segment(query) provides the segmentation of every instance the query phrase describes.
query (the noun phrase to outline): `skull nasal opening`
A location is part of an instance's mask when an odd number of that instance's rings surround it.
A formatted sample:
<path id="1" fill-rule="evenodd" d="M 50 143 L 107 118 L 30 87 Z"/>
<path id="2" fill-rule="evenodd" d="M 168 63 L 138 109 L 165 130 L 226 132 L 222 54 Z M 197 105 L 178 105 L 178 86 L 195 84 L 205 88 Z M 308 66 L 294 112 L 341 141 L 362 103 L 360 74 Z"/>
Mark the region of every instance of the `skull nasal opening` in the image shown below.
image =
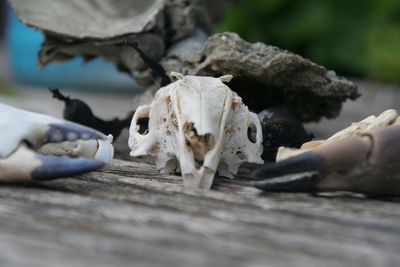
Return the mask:
<path id="1" fill-rule="evenodd" d="M 257 129 L 254 123 L 250 123 L 247 130 L 247 136 L 250 142 L 255 143 L 257 142 Z"/>
<path id="2" fill-rule="evenodd" d="M 144 106 L 140 107 L 135 111 L 135 114 L 134 118 L 136 118 L 133 122 L 132 120 L 132 124 L 135 124 L 135 131 L 141 135 L 147 135 L 149 131 L 150 110 L 150 107 L 148 106 L 142 107 Z"/>
<path id="3" fill-rule="evenodd" d="M 193 153 L 195 160 L 196 164 L 196 168 L 202 167 L 205 156 L 208 152 L 208 151 L 212 150 L 215 144 L 215 139 L 213 135 L 209 134 L 199 135 L 195 127 L 193 122 L 186 122 L 183 126 L 184 135 L 187 147 Z"/>
<path id="4" fill-rule="evenodd" d="M 149 122 L 149 118 L 140 118 L 139 120 L 138 118 L 137 124 L 139 127 L 138 133 L 142 135 L 146 135 L 148 133 L 149 125 L 148 127 Z"/>

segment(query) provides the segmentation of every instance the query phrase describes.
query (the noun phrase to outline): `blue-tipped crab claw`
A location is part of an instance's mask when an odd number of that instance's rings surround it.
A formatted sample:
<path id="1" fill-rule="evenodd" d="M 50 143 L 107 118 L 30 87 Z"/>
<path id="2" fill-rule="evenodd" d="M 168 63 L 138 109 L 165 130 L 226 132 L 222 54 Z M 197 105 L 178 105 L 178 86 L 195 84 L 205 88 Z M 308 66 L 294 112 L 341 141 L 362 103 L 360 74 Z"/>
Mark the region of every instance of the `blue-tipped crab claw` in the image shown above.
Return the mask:
<path id="1" fill-rule="evenodd" d="M 319 146 L 307 152 L 266 166 L 256 171 L 255 176 L 262 178 L 273 178 L 257 182 L 254 186 L 265 191 L 304 192 L 348 191 L 372 195 L 400 195 L 400 125 L 395 123 L 380 128 L 348 136 Z"/>
<path id="2" fill-rule="evenodd" d="M 0 181 L 7 182 L 13 182 L 37 180 L 48 180 L 77 174 L 97 169 L 103 166 L 107 162 L 111 161 L 113 154 L 113 149 L 111 143 L 113 137 L 108 137 L 97 131 L 81 125 L 39 114 L 17 109 L 0 103 L 0 125 L 1 129 L 0 136 Z"/>
<path id="3" fill-rule="evenodd" d="M 105 164 L 100 161 L 91 159 L 79 158 L 58 157 L 50 155 L 44 155 L 30 150 L 26 144 L 21 144 L 21 146 L 11 155 L 5 159 L 0 160 L 0 181 L 7 182 L 15 182 L 35 180 L 49 180 L 77 174 L 93 170 L 101 167 Z"/>

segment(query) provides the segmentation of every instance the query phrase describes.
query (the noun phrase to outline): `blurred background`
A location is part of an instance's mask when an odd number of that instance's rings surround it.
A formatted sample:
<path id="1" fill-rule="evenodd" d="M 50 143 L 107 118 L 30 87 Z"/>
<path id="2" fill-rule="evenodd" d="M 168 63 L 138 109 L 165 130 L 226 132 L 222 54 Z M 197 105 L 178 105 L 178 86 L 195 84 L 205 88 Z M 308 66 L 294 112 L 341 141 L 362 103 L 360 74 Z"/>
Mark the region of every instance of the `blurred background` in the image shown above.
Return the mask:
<path id="1" fill-rule="evenodd" d="M 41 70 L 37 69 L 37 55 L 43 40 L 42 33 L 24 25 L 21 21 L 18 20 L 9 7 L 6 0 L 0 0 L 0 12 L 1 16 L 0 25 L 0 33 L 1 63 L 3 70 L 3 76 L 7 69 L 7 81 L 21 83 L 26 85 L 83 89 L 108 90 L 111 88 L 118 91 L 124 90 L 129 91 L 142 91 L 130 77 L 117 71 L 114 65 L 99 58 L 87 63 L 84 62 L 82 58 L 78 58 L 59 64 L 55 64 L 48 66 Z"/>
<path id="2" fill-rule="evenodd" d="M 258 41 L 277 46 L 299 54 L 333 70 L 341 75 L 374 80 L 375 81 L 400 84 L 400 78 L 400 17 L 400 1 L 394 0 L 355 0 L 351 1 L 339 0 L 305 0 L 301 1 L 291 0 L 237 0 L 231 2 L 217 28 L 215 32 L 228 31 L 238 32 L 245 40 L 252 42 Z M 40 43 L 40 34 L 30 29 L 24 31 L 15 19 L 9 13 L 8 22 L 10 31 L 7 36 L 12 40 L 8 40 L 10 52 L 21 53 L 16 46 L 23 38 L 14 34 L 24 34 L 25 38 L 30 38 L 33 43 Z M 6 8 L 6 0 L 0 0 L 0 39 L 5 40 Z M 18 76 L 19 73 L 14 73 L 17 79 L 23 79 L 23 75 Z M 123 77 L 124 82 L 128 82 L 127 77 Z M 14 58 L 10 64 L 17 63 Z M 14 67 L 17 72 L 22 70 Z M 106 70 L 114 72 L 111 68 Z M 31 49 L 36 51 L 36 46 Z M 121 87 L 127 86 L 122 83 Z M 76 62 L 72 65 L 80 64 Z"/>
<path id="3" fill-rule="evenodd" d="M 343 75 L 371 79 L 382 82 L 400 83 L 400 0 L 355 0 L 351 1 L 341 0 L 304 0 L 300 1 L 292 0 L 253 0 L 249 1 L 238 1 L 230 7 L 217 31 L 236 31 L 245 39 L 251 42 L 259 41 L 270 44 L 295 52 Z"/>

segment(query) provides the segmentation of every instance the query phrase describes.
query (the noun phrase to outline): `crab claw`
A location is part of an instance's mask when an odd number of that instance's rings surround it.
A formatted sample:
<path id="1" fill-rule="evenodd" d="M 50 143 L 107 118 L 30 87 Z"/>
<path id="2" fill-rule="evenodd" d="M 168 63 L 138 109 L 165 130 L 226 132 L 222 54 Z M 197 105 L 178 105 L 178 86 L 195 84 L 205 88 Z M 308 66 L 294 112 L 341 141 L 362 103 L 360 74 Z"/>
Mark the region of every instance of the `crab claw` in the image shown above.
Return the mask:
<path id="1" fill-rule="evenodd" d="M 90 171 L 102 167 L 105 163 L 101 161 L 91 159 L 79 158 L 58 157 L 50 155 L 45 155 L 31 151 L 26 144 L 22 144 L 10 157 L 0 161 L 0 181 L 7 182 L 40 181 L 49 180 L 77 174 Z"/>
<path id="2" fill-rule="evenodd" d="M 30 112 L 10 107 L 0 103 L 0 126 L 2 130 L 0 133 L 0 181 L 13 182 L 35 180 L 46 180 L 69 176 L 93 170 L 101 167 L 112 160 L 113 155 L 112 136 L 107 136 L 93 129 L 74 123 L 54 118 L 44 115 Z"/>
<path id="3" fill-rule="evenodd" d="M 267 165 L 255 172 L 255 176 L 261 178 L 279 177 L 277 178 L 256 182 L 255 186 L 266 191 L 309 192 L 340 191 L 349 191 L 371 195 L 400 195 L 400 189 L 400 141 L 400 125 L 395 124 L 356 135 L 346 137 L 319 146 L 312 150 L 291 158 L 273 164 Z"/>

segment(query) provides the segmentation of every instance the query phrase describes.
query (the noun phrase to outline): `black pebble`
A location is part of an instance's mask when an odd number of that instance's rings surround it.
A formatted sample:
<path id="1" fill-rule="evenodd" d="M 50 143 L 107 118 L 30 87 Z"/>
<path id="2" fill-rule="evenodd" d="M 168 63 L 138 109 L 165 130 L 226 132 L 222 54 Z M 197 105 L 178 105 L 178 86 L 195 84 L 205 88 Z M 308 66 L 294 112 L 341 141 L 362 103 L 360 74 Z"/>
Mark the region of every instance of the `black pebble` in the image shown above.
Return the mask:
<path id="1" fill-rule="evenodd" d="M 310 141 L 313 137 L 313 135 L 306 132 L 300 120 L 291 112 L 288 109 L 280 107 L 273 107 L 262 111 L 258 114 L 263 132 L 263 144 L 264 148 L 262 156 L 264 160 L 270 161 L 274 161 L 276 156 L 277 151 L 280 146 L 295 148 L 299 148 L 304 143 Z"/>

